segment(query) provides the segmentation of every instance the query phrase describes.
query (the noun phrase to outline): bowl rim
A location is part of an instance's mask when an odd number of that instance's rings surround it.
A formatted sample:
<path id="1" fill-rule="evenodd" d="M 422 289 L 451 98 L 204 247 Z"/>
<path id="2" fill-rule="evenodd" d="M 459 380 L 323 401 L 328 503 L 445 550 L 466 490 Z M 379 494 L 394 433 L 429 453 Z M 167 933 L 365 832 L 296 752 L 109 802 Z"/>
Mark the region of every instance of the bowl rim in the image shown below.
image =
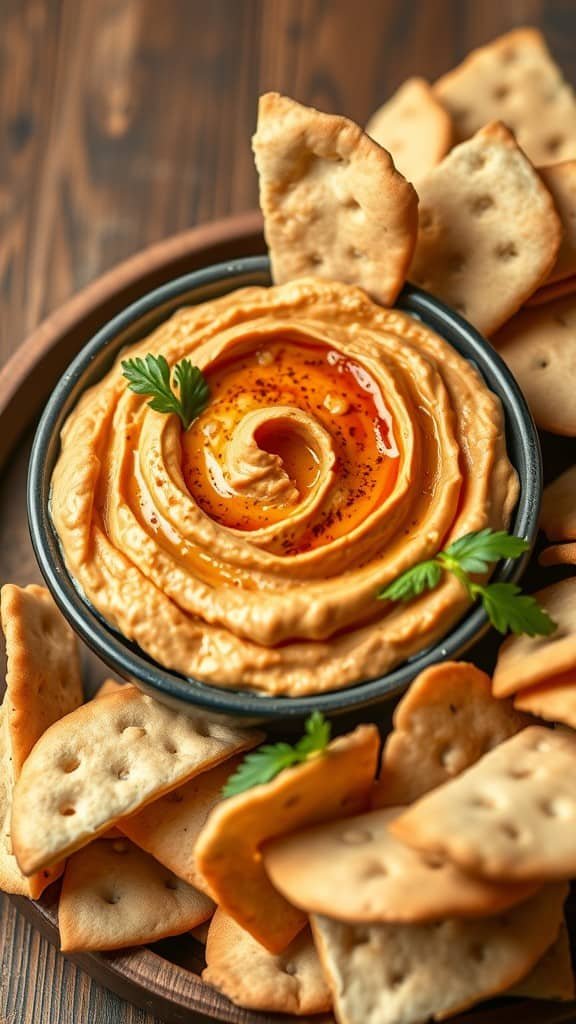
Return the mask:
<path id="1" fill-rule="evenodd" d="M 190 293 L 217 287 L 218 294 L 225 294 L 247 284 L 270 284 L 269 261 L 265 255 L 219 263 L 176 278 L 143 295 L 107 322 L 78 353 L 57 382 L 41 416 L 32 445 L 27 482 L 27 503 L 30 537 L 41 572 L 56 603 L 76 633 L 108 667 L 160 699 L 201 708 L 214 714 L 271 719 L 302 717 L 317 709 L 332 715 L 398 697 L 421 670 L 439 661 L 459 656 L 488 630 L 489 624 L 482 607 L 473 607 L 446 636 L 384 675 L 335 690 L 302 697 L 272 696 L 200 682 L 163 668 L 109 624 L 92 608 L 67 570 L 49 512 L 51 476 L 60 447 L 59 438 L 61 425 L 89 383 L 90 372 L 107 356 L 110 363 L 121 347 L 119 337 L 132 327 L 137 329 L 144 316 L 154 313 L 164 320 L 163 307 L 168 303 L 176 308 L 190 299 Z M 538 434 L 523 394 L 503 360 L 474 327 L 446 305 L 415 286 L 405 285 L 395 305 L 433 328 L 459 352 L 474 363 L 489 387 L 499 395 L 506 417 L 507 450 L 520 478 L 520 494 L 511 526 L 514 533 L 527 539 L 532 548 L 536 537 L 542 488 L 542 464 Z M 497 569 L 493 579 L 515 581 L 521 576 L 530 555 L 530 549 L 520 559 L 504 561 Z M 148 325 L 134 335 L 143 337 L 151 329 Z M 96 372 L 95 380 L 107 371 Z"/>

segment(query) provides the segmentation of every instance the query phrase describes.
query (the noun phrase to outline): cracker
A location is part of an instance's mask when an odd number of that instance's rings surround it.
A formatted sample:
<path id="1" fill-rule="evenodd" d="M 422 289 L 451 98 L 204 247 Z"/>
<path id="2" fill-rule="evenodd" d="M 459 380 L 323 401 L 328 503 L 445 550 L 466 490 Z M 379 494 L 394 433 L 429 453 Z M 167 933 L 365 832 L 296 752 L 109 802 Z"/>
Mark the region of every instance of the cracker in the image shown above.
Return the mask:
<path id="1" fill-rule="evenodd" d="M 549 284 L 546 282 L 535 291 L 524 304 L 528 307 L 543 305 L 547 304 L 559 298 L 572 295 L 576 292 L 576 275 L 560 281 Z"/>
<path id="2" fill-rule="evenodd" d="M 439 101 L 429 83 L 424 78 L 414 77 L 405 81 L 391 98 L 372 115 L 366 127 L 366 133 L 393 156 L 395 164 L 408 181 L 417 181 L 441 161 L 452 146 L 453 130 L 451 118 Z"/>
<path id="3" fill-rule="evenodd" d="M 39 740 L 25 764 L 14 791 L 12 834 L 15 853 L 24 874 L 30 874 L 77 850 L 130 814 L 232 755 L 254 745 L 254 732 L 227 727 L 200 714 L 182 714 L 148 697 L 135 688 L 127 687 L 120 692 L 89 702 L 52 726 Z"/>
<path id="4" fill-rule="evenodd" d="M 555 723 L 562 723 L 576 729 L 576 668 L 571 671 L 557 675 L 534 686 L 519 692 L 514 699 L 515 706 L 533 715 Z"/>
<path id="5" fill-rule="evenodd" d="M 408 804 L 465 770 L 488 751 L 517 732 L 527 724 L 527 718 L 513 710 L 511 703 L 495 700 L 492 695 L 490 678 L 472 664 L 464 662 L 443 662 L 421 672 L 395 709 L 393 720 L 394 728 L 386 740 L 380 778 L 373 791 L 373 807 L 380 807 Z"/>
<path id="6" fill-rule="evenodd" d="M 350 734 L 333 740 L 321 755 L 284 771 L 271 781 L 225 800 L 213 810 L 197 842 L 195 852 L 197 868 L 205 878 L 210 893 L 223 910 L 271 952 L 280 954 L 306 924 L 306 916 L 287 902 L 269 881 L 259 851 L 266 841 L 322 821 L 354 814 L 366 809 L 369 791 L 375 775 L 380 743 L 378 731 L 374 725 L 363 725 Z"/>
<path id="7" fill-rule="evenodd" d="M 271 954 L 233 920 L 218 909 L 210 925 L 206 947 L 207 966 L 202 975 L 202 980 L 215 988 L 237 1005 L 248 1009 L 278 1013 L 289 1013 L 299 1015 L 321 1013 L 330 1009 L 332 1001 L 309 930 L 302 931 L 281 954 Z"/>
<path id="8" fill-rule="evenodd" d="M 561 220 L 563 231 L 563 236 L 555 264 L 547 280 L 550 284 L 572 278 L 576 275 L 576 160 L 570 160 L 540 168 L 539 172 L 544 183 L 550 192 Z"/>
<path id="9" fill-rule="evenodd" d="M 23 588 L 7 583 L 0 592 L 0 607 L 3 631 L 5 635 L 7 664 L 6 693 L 4 700 L 0 768 L 3 778 L 0 799 L 0 819 L 2 831 L 0 855 L 0 889 L 37 899 L 48 885 L 61 875 L 64 865 L 56 865 L 25 879 L 22 875 L 12 852 L 11 829 L 12 795 L 14 782 L 20 774 L 22 764 L 33 746 L 49 725 L 81 704 L 83 696 L 76 639 L 45 588 L 35 585 Z"/>
<path id="10" fill-rule="evenodd" d="M 275 284 L 309 275 L 359 285 L 375 300 L 386 306 L 393 303 L 404 282 L 414 247 L 417 229 L 417 196 L 412 186 L 396 171 L 391 157 L 355 124 L 346 118 L 322 113 L 276 93 L 268 93 L 260 98 L 257 131 L 252 141 L 260 182 L 260 200 Z"/>
<path id="11" fill-rule="evenodd" d="M 79 706 L 83 700 L 82 682 L 76 638 L 45 588 L 33 585 L 23 588 L 7 583 L 1 588 L 0 599 L 2 626 L 6 641 L 7 673 L 6 712 L 14 774 L 17 778 L 24 762 L 38 739 L 50 725 Z"/>
<path id="12" fill-rule="evenodd" d="M 573 398 L 576 391 L 576 296 L 572 295 L 548 303 L 522 310 L 492 339 L 494 345 L 518 381 L 537 424 L 541 429 L 567 436 L 576 436 L 576 403 Z"/>
<path id="13" fill-rule="evenodd" d="M 560 544 L 551 546 L 543 550 L 539 558 L 540 565 L 547 567 L 559 565 L 572 565 L 576 564 L 576 542 Z"/>
<path id="14" fill-rule="evenodd" d="M 556 940 L 549 948 L 527 976 L 505 993 L 506 996 L 546 1000 L 570 1001 L 576 997 L 568 930 L 564 922 Z"/>
<path id="15" fill-rule="evenodd" d="M 500 647 L 493 679 L 493 691 L 496 697 L 505 697 L 530 687 L 551 677 L 576 669 L 576 577 L 552 585 L 534 594 L 540 604 L 557 624 L 557 630 L 548 637 L 509 636 Z"/>
<path id="16" fill-rule="evenodd" d="M 289 902 L 309 913 L 323 914 L 349 923 L 368 922 L 424 923 L 449 917 L 472 917 L 492 915 L 526 899 L 534 893 L 536 886 L 498 885 L 467 875 L 445 859 L 425 856 L 396 839 L 389 830 L 389 824 L 402 812 L 401 808 L 375 811 L 349 819 L 320 825 L 267 843 L 262 852 L 266 870 L 273 883 Z"/>
<path id="17" fill-rule="evenodd" d="M 213 911 L 213 904 L 209 898 L 179 879 L 126 839 L 116 840 L 99 839 L 75 854 L 68 861 L 64 875 L 59 905 L 58 916 L 62 951 L 110 950 L 141 945 L 185 932 L 209 918 Z"/>
<path id="18" fill-rule="evenodd" d="M 540 517 L 540 524 L 549 541 L 563 541 L 576 540 L 576 464 L 564 472 L 544 489 Z"/>
<path id="19" fill-rule="evenodd" d="M 440 1020 L 504 991 L 525 975 L 555 940 L 562 922 L 562 910 L 568 886 L 556 885 L 541 890 L 528 901 L 499 916 L 475 921 L 451 920 L 425 925 L 349 925 L 316 915 L 312 919 L 314 939 L 333 995 L 337 1020 L 343 1024 L 419 1024 L 432 1018 Z"/>
<path id="20" fill-rule="evenodd" d="M 408 278 L 457 310 L 486 335 L 494 333 L 523 303 L 547 277 L 554 264 L 561 239 L 561 225 L 549 192 L 505 125 L 495 122 L 486 126 L 471 139 L 453 149 L 440 165 L 419 182 L 420 216 L 418 239 Z"/>
<path id="21" fill-rule="evenodd" d="M 518 28 L 469 53 L 461 65 L 439 79 L 433 89 L 454 120 L 458 139 L 467 138 L 490 120 L 501 119 L 516 132 L 519 143 L 534 163 L 543 164 L 576 158 L 576 102 L 572 88 L 564 81 L 561 71 L 555 63 L 540 32 L 531 28 Z"/>
<path id="22" fill-rule="evenodd" d="M 555 730 L 534 726 L 524 730 L 488 754 L 464 774 L 424 797 L 391 823 L 390 828 L 397 837 L 423 851 L 447 857 L 463 869 L 496 881 L 544 881 L 570 878 L 576 876 L 576 795 L 574 784 L 576 769 L 576 734 L 567 730 Z"/>
<path id="23" fill-rule="evenodd" d="M 200 889 L 205 885 L 202 875 L 196 870 L 194 850 L 196 841 L 212 809 L 222 798 L 222 790 L 228 778 L 237 768 L 244 757 L 238 755 L 211 769 L 203 772 L 192 780 L 155 801 L 133 816 L 123 819 L 119 823 L 120 828 L 136 845 L 145 850 L 179 877 Z"/>

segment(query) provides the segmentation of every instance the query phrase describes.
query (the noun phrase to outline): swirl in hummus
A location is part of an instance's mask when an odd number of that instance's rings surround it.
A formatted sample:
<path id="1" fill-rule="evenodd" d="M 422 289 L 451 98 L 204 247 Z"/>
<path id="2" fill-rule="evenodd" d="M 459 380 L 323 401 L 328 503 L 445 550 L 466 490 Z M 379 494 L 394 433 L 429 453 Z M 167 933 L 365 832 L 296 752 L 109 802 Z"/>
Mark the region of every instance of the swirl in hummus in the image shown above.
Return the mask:
<path id="1" fill-rule="evenodd" d="M 118 629 L 166 668 L 224 687 L 251 688 L 269 694 L 303 695 L 339 688 L 380 675 L 445 634 L 466 609 L 467 597 L 453 576 L 406 606 L 378 601 L 377 593 L 405 570 L 470 530 L 507 528 L 517 497 L 517 477 L 506 455 L 502 407 L 471 365 L 428 328 L 399 311 L 377 307 L 356 287 L 305 278 L 279 287 L 244 289 L 197 307 L 183 309 L 121 357 L 162 353 L 172 366 L 186 356 L 204 371 L 212 399 L 185 434 L 177 418 L 151 411 L 146 399 L 128 390 L 119 363 L 83 396 L 63 428 L 61 453 L 53 477 L 52 514 L 69 570 L 93 606 Z"/>

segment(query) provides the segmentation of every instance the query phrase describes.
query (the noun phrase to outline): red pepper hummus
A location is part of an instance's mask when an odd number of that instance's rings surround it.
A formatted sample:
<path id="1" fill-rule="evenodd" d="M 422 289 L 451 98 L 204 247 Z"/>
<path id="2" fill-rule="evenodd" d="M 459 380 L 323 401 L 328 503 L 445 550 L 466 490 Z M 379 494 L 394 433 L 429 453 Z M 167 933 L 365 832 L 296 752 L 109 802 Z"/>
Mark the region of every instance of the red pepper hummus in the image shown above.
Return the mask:
<path id="1" fill-rule="evenodd" d="M 157 413 L 127 387 L 119 361 L 103 380 L 86 392 L 63 428 L 61 454 L 54 473 L 51 511 L 69 569 L 90 602 L 106 619 L 163 666 L 216 685 L 297 696 L 339 688 L 380 675 L 445 634 L 466 609 L 467 597 L 454 577 L 404 606 L 378 600 L 377 593 L 405 570 L 470 530 L 507 528 L 517 497 L 517 478 L 506 455 L 502 407 L 471 365 L 430 329 L 401 312 L 377 307 L 356 287 L 305 278 L 279 287 L 244 289 L 203 305 L 183 309 L 121 357 L 162 353 L 172 366 L 185 356 L 202 369 L 210 387 L 211 401 L 184 434 L 177 417 Z"/>

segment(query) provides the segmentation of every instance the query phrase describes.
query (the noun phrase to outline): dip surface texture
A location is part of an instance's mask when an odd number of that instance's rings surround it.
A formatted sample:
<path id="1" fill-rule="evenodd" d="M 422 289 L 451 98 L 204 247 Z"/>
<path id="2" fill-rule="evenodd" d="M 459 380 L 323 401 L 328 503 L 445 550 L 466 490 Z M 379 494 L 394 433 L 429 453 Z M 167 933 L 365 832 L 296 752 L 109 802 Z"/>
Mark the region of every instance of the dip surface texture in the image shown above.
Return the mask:
<path id="1" fill-rule="evenodd" d="M 181 310 L 121 358 L 162 353 L 172 367 L 185 356 L 202 369 L 210 385 L 211 401 L 185 434 L 177 417 L 157 413 L 127 387 L 119 361 L 102 381 L 85 393 L 63 428 L 61 454 L 54 473 L 51 511 L 69 569 L 91 603 L 111 623 L 165 667 L 222 686 L 297 696 L 334 689 L 378 676 L 446 633 L 467 607 L 463 587 L 452 577 L 405 606 L 379 601 L 376 594 L 402 572 L 470 530 L 507 528 L 518 493 L 517 479 L 506 455 L 502 409 L 472 366 L 429 329 L 401 312 L 376 306 L 358 288 L 306 278 L 279 287 L 242 289 L 212 302 Z"/>

